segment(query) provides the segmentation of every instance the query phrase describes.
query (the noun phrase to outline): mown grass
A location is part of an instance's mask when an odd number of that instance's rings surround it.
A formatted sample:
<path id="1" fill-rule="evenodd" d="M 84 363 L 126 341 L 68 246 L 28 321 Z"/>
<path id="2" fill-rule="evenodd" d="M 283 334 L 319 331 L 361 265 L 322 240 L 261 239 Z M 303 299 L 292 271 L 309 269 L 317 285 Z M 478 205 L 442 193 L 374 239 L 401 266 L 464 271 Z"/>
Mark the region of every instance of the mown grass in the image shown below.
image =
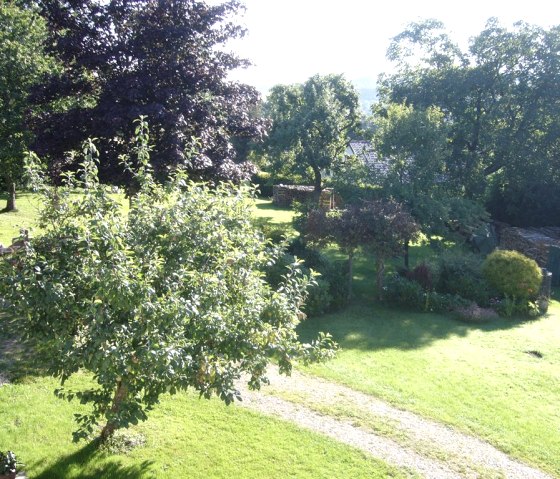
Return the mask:
<path id="1" fill-rule="evenodd" d="M 309 372 L 384 399 L 401 408 L 411 410 L 483 438 L 507 453 L 544 469 L 560 477 L 560 350 L 560 303 L 553 301 L 547 315 L 534 320 L 502 319 L 479 325 L 463 323 L 447 315 L 420 313 L 380 305 L 375 302 L 374 257 L 362 254 L 356 257 L 354 267 L 354 302 L 343 311 L 308 320 L 301 325 L 300 331 L 304 339 L 311 339 L 319 331 L 329 331 L 341 345 L 341 351 L 335 360 L 308 368 Z M 413 266 L 437 254 L 425 245 L 418 244 L 410 248 L 410 261 Z M 367 415 L 354 411 L 347 418 L 368 423 Z M 395 258 L 388 263 L 388 271 L 403 265 L 402 258 Z M 327 250 L 327 254 L 337 259 L 345 258 L 334 247 Z M 559 292 L 555 291 L 554 297 L 559 298 Z"/>
<path id="2" fill-rule="evenodd" d="M 386 400 L 397 406 L 449 424 L 483 438 L 510 454 L 560 477 L 560 361 L 560 327 L 560 303 L 553 302 L 548 315 L 535 320 L 527 321 L 501 319 L 480 325 L 462 323 L 444 315 L 411 312 L 378 305 L 372 299 L 375 293 L 372 257 L 362 255 L 356 259 L 354 280 L 356 297 L 351 305 L 343 311 L 308 320 L 301 325 L 300 332 L 303 339 L 314 337 L 318 331 L 330 331 L 343 348 L 336 359 L 326 364 L 310 367 L 308 371 Z M 290 211 L 274 208 L 269 202 L 262 200 L 257 203 L 256 216 L 266 217 L 276 224 L 289 226 L 292 215 Z M 431 255 L 431 250 L 423 245 L 411 248 L 411 264 L 415 264 Z M 329 249 L 328 254 L 341 257 L 335 249 Z M 167 426 L 156 421 L 151 423 L 157 428 Z M 0 423 L 0 448 L 3 444 L 2 427 Z M 148 456 L 137 456 L 140 462 L 149 460 Z M 391 265 L 401 264 L 402 259 L 396 258 Z M 29 390 L 22 391 L 23 397 L 33 394 Z M 216 415 L 221 414 L 221 405 L 216 405 Z M 170 405 L 180 398 L 170 398 Z M 346 473 L 344 477 L 361 477 Z M 229 415 L 220 420 L 229 421 Z M 533 353 L 541 353 L 542 359 Z M 333 473 L 329 477 L 339 477 Z"/>
<path id="3" fill-rule="evenodd" d="M 6 198 L 5 194 L 0 193 L 0 243 L 7 247 L 12 243 L 12 239 L 18 237 L 21 229 L 31 230 L 31 233 L 38 231 L 36 221 L 40 206 L 41 199 L 39 195 L 28 192 L 18 192 L 16 201 L 17 211 L 7 212 L 3 211 L 5 206 Z M 122 204 L 123 211 L 128 211 L 128 201 L 122 193 L 110 194 L 115 199 Z"/>
<path id="4" fill-rule="evenodd" d="M 560 476 L 560 410 L 558 406 L 560 398 L 560 327 L 560 303 L 553 302 L 549 315 L 532 321 L 507 320 L 501 319 L 482 325 L 465 324 L 443 315 L 415 313 L 387 308 L 373 303 L 356 304 L 341 312 L 310 320 L 302 324 L 301 331 L 304 338 L 313 336 L 319 330 L 331 332 L 342 348 L 338 357 L 326 364 L 311 366 L 309 372 L 384 399 L 394 405 L 451 425 L 485 439 L 505 452 Z M 543 358 L 538 358 L 533 352 L 539 352 Z"/>
<path id="5" fill-rule="evenodd" d="M 238 406 L 226 406 L 218 400 L 199 399 L 196 394 L 181 394 L 174 396 L 166 396 L 150 415 L 149 420 L 128 430 L 127 435 L 141 435 L 145 440 L 144 444 L 129 451 L 110 452 L 98 447 L 96 442 L 72 444 L 71 433 L 74 427 L 73 412 L 85 410 L 75 402 L 67 403 L 55 398 L 52 391 L 57 386 L 54 379 L 41 377 L 26 380 L 22 383 L 0 387 L 0 449 L 10 448 L 25 462 L 27 475 L 36 479 L 85 478 L 105 478 L 109 479 L 132 478 L 283 478 L 287 477 L 308 478 L 354 477 L 365 478 L 406 477 L 402 473 L 351 448 L 314 433 L 300 429 L 288 423 L 245 410 Z M 73 383 L 85 385 L 90 383 L 86 375 L 80 375 Z"/>
<path id="6" fill-rule="evenodd" d="M 7 212 L 1 211 L 5 208 L 6 196 L 0 193 L 0 243 L 8 247 L 11 243 L 12 239 L 18 236 L 20 229 L 28 229 L 35 224 L 39 202 L 37 195 L 30 193 L 23 192 L 18 194 L 16 202 L 18 210 L 14 212 Z"/>

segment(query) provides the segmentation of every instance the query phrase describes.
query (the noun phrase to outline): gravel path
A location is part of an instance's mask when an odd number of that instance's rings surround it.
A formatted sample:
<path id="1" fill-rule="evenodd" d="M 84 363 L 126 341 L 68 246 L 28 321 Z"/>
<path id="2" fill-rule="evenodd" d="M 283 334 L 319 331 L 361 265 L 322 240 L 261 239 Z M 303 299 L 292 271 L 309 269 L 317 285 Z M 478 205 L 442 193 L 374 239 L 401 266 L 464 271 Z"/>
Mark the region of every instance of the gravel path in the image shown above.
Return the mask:
<path id="1" fill-rule="evenodd" d="M 436 479 L 457 478 L 501 477 L 515 479 L 553 479 L 543 472 L 516 461 L 494 447 L 476 438 L 459 432 L 449 427 L 393 407 L 384 402 L 346 387 L 317 378 L 304 375 L 295 371 L 289 379 L 273 371 L 269 371 L 271 385 L 258 392 L 242 390 L 244 400 L 240 405 L 268 414 L 274 415 L 293 422 L 305 428 L 313 430 L 360 449 L 391 464 L 414 471 L 423 477 Z M 400 440 L 398 434 L 391 438 L 354 425 L 351 420 L 339 419 L 316 412 L 312 408 L 276 397 L 274 394 L 294 395 L 304 400 L 298 402 L 320 405 L 344 404 L 381 419 L 387 421 L 401 433 L 404 439 Z M 427 451 L 438 451 L 444 454 L 432 454 Z M 445 462 L 437 458 L 443 456 Z"/>

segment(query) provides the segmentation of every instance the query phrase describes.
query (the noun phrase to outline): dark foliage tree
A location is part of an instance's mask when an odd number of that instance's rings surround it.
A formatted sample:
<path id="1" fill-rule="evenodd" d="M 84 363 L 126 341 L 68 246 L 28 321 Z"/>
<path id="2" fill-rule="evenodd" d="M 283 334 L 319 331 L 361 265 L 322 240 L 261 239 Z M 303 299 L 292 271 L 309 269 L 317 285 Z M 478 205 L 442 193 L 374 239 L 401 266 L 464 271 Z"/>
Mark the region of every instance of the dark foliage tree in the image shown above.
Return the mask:
<path id="1" fill-rule="evenodd" d="M 386 261 L 392 256 L 403 253 L 403 248 L 406 241 L 414 240 L 419 232 L 419 227 L 412 216 L 403 205 L 394 201 L 378 200 L 365 203 L 360 210 L 360 221 L 368 226 L 367 231 L 368 240 L 364 247 L 374 253 L 376 260 L 376 277 L 377 295 L 379 300 L 383 300 L 383 281 Z"/>
<path id="2" fill-rule="evenodd" d="M 292 172 L 298 174 L 310 172 L 316 193 L 319 194 L 322 188 L 322 178 L 324 170 L 329 169 L 333 161 L 344 154 L 352 130 L 357 127 L 360 119 L 357 90 L 341 75 L 315 75 L 303 84 L 291 85 L 278 85 L 273 88 L 265 104 L 264 113 L 272 122 L 271 130 L 266 142 L 265 149 L 276 169 L 285 169 L 287 163 Z"/>
<path id="3" fill-rule="evenodd" d="M 530 200 L 518 204 L 535 204 L 535 190 L 544 192 L 536 202 L 546 206 L 549 194 L 560 182 L 560 60 L 560 26 L 545 29 L 519 22 L 511 30 L 501 27 L 495 19 L 490 19 L 482 32 L 471 40 L 468 51 L 462 52 L 447 36 L 441 23 L 432 21 L 411 25 L 395 39 L 389 51 L 389 57 L 399 62 L 398 73 L 384 78 L 381 94 L 386 101 L 404 102 L 423 108 L 437 105 L 445 114 L 445 121 L 449 125 L 451 153 L 447 161 L 448 174 L 469 198 L 483 197 L 489 185 L 494 185 L 494 191 L 501 195 L 493 204 L 502 206 L 509 190 L 514 190 L 522 196 L 530 196 Z M 523 215 L 523 209 L 519 208 L 508 215 L 510 220 L 516 221 L 516 215 Z M 491 212 L 499 213 L 499 208 Z"/>
<path id="4" fill-rule="evenodd" d="M 260 97 L 252 87 L 227 80 L 228 73 L 249 63 L 220 49 L 228 40 L 244 35 L 244 30 L 230 20 L 242 7 L 234 0 L 213 7 L 200 0 L 113 0 L 106 2 L 98 0 L 41 0 L 40 4 L 49 28 L 51 48 L 64 65 L 64 73 L 50 78 L 34 95 L 34 100 L 43 107 L 43 113 L 32 123 L 37 135 L 35 151 L 49 157 L 55 170 L 67 167 L 65 152 L 77 148 L 86 137 L 96 137 L 104 162 L 100 165 L 102 180 L 120 181 L 119 156 L 128 148 L 125 138 L 130 138 L 133 120 L 144 114 L 152 126 L 152 162 L 157 175 L 164 178 L 175 165 L 186 164 L 194 178 L 238 180 L 249 177 L 253 170 L 250 164 L 237 164 L 231 139 L 235 137 L 260 137 L 264 132 L 264 123 L 250 114 Z M 188 152 L 196 148 L 199 153 L 189 158 Z"/>
<path id="5" fill-rule="evenodd" d="M 360 248 L 374 253 L 376 260 L 376 281 L 378 298 L 382 300 L 383 292 L 383 279 L 386 260 L 392 256 L 403 252 L 405 242 L 416 238 L 419 231 L 419 227 L 413 218 L 403 205 L 394 201 L 378 200 L 363 202 L 359 205 L 351 205 L 344 209 L 327 211 L 319 208 L 308 211 L 303 230 L 305 239 L 319 244 L 329 242 L 335 242 L 344 253 L 348 254 L 348 296 L 352 295 L 353 260 L 356 253 Z"/>

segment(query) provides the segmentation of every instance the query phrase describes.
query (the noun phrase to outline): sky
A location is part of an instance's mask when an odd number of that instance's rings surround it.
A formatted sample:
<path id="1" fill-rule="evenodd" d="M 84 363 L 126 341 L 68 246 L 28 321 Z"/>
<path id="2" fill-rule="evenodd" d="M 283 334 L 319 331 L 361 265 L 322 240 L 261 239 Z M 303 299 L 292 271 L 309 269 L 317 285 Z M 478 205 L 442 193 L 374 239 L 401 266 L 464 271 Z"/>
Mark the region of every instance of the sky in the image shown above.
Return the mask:
<path id="1" fill-rule="evenodd" d="M 503 26 L 510 27 L 519 20 L 545 27 L 560 24 L 560 3 L 556 0 L 512 0 L 508 1 L 482 0 L 455 1 L 451 0 L 387 0 L 375 2 L 371 0 L 244 0 L 247 9 L 244 15 L 235 20 L 248 29 L 248 33 L 243 39 L 230 42 L 226 48 L 249 60 L 255 65 L 246 70 L 235 72 L 233 78 L 256 87 L 264 94 L 275 84 L 301 83 L 315 74 L 342 73 L 359 87 L 373 86 L 379 73 L 390 72 L 392 65 L 385 58 L 386 51 L 392 37 L 403 31 L 407 24 L 427 18 L 434 18 L 442 21 L 453 39 L 463 47 L 468 46 L 468 39 L 482 31 L 488 18 L 497 17 Z M 214 4 L 220 0 L 209 0 Z"/>

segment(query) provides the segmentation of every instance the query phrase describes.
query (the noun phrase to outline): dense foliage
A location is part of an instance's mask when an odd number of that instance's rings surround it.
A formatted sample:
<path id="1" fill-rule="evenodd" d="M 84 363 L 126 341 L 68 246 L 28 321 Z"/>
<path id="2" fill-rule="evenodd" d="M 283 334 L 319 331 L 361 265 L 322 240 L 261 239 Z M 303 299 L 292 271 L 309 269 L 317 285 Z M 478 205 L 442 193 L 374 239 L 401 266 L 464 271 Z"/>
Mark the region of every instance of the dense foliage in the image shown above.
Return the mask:
<path id="1" fill-rule="evenodd" d="M 405 205 L 421 228 L 423 233 L 429 237 L 433 235 L 467 237 L 483 226 L 488 217 L 483 207 L 478 203 L 464 197 L 462 191 L 455 186 L 445 161 L 451 153 L 448 140 L 448 128 L 444 113 L 436 107 L 415 108 L 411 105 L 379 103 L 377 107 L 376 131 L 374 137 L 375 150 L 387 167 L 377 173 L 377 182 L 383 189 L 384 195 L 395 199 Z M 405 267 L 409 267 L 407 242 L 405 252 Z"/>
<path id="2" fill-rule="evenodd" d="M 44 22 L 35 11 L 19 7 L 15 2 L 0 2 L 0 187 L 3 182 L 9 193 L 7 207 L 8 211 L 15 209 L 15 185 L 22 173 L 24 152 L 31 138 L 25 124 L 26 116 L 29 110 L 29 94 L 33 86 L 40 80 L 43 73 L 54 65 L 44 53 L 43 44 L 47 34 Z"/>
<path id="3" fill-rule="evenodd" d="M 542 271 L 535 261 L 516 251 L 500 250 L 496 250 L 486 258 L 483 267 L 483 272 L 489 283 L 498 291 L 502 294 L 518 300 L 528 300 L 535 299 L 539 292 L 542 280 Z"/>
<path id="4" fill-rule="evenodd" d="M 384 77 L 380 94 L 385 102 L 405 103 L 416 108 L 438 107 L 445 115 L 445 120 L 449 127 L 450 154 L 446 160 L 447 173 L 451 182 L 469 198 L 482 198 L 492 185 L 491 214 L 516 224 L 553 224 L 554 219 L 540 213 L 541 209 L 550 210 L 550 201 L 558 199 L 560 130 L 559 114 L 560 96 L 560 64 L 557 59 L 560 46 L 560 26 L 545 29 L 520 22 L 509 30 L 501 26 L 496 19 L 490 19 L 482 32 L 471 39 L 468 51 L 461 51 L 445 32 L 441 23 L 432 20 L 413 24 L 395 38 L 389 50 L 389 58 L 398 63 L 397 73 Z M 530 218 L 525 212 L 526 205 L 535 209 Z M 508 191 L 515 191 L 515 201 L 508 203 L 512 198 Z"/>
<path id="5" fill-rule="evenodd" d="M 264 113 L 272 122 L 271 131 L 264 147 L 264 154 L 269 164 L 264 167 L 272 173 L 290 174 L 311 176 L 316 192 L 321 191 L 324 170 L 329 169 L 333 161 L 344 154 L 350 134 L 357 125 L 359 118 L 358 96 L 354 87 L 341 75 L 314 75 L 303 84 L 289 85 L 277 85 L 271 90 L 264 107 Z"/>
<path id="6" fill-rule="evenodd" d="M 72 158 L 65 154 L 68 150 L 77 149 L 87 137 L 96 137 L 103 155 L 99 169 L 103 180 L 116 182 L 124 179 L 118 161 L 120 155 L 127 151 L 127 139 L 131 137 L 132 121 L 142 115 L 147 116 L 152 126 L 153 166 L 157 177 L 167 177 L 170 168 L 180 165 L 187 167 L 191 174 L 201 178 L 236 180 L 249 177 L 255 171 L 250 164 L 236 164 L 232 137 L 260 137 L 264 131 L 264 124 L 251 114 L 260 99 L 254 88 L 228 80 L 228 73 L 236 68 L 246 66 L 248 62 L 220 49 L 228 40 L 242 36 L 245 31 L 229 19 L 241 9 L 239 2 L 232 0 L 219 5 L 210 5 L 201 0 L 158 1 L 40 0 L 40 4 L 50 32 L 49 46 L 65 67 L 62 75 L 53 75 L 35 92 L 34 99 L 43 109 L 33 125 L 37 135 L 34 151 L 50 158 L 53 170 L 67 169 Z M 198 154 L 189 157 L 188 152 L 194 148 Z"/>
<path id="7" fill-rule="evenodd" d="M 91 413 L 77 416 L 80 426 L 75 438 L 91 434 L 101 417 L 107 421 L 101 437 L 109 437 L 115 429 L 146 419 L 146 412 L 157 403 L 161 394 L 193 388 L 206 397 L 216 394 L 227 403 L 240 396 L 235 383 L 243 372 L 248 374 L 250 387 L 257 388 L 266 380 L 266 368 L 273 354 L 282 372 L 289 374 L 294 358 L 309 360 L 331 356 L 333 343 L 327 334 L 312 344 L 299 344 L 295 328 L 303 316 L 301 312 L 310 279 L 301 273 L 296 264 L 286 268 L 282 282 L 272 289 L 263 278 L 263 267 L 276 261 L 281 250 L 268 247 L 252 223 L 249 212 L 251 206 L 246 189 L 223 184 L 212 189 L 188 180 L 178 171 L 167 185 L 155 183 L 149 164 L 146 124 L 138 125 L 137 159 L 142 167 L 132 171 L 140 187 L 127 216 L 98 181 L 94 143 L 86 143 L 79 176 L 67 175 L 67 186 L 57 189 L 47 186 L 37 162 L 28 164 L 33 182 L 45 196 L 39 222 L 43 232 L 7 261 L 0 261 L 1 292 L 25 334 L 40 339 L 48 353 L 50 371 L 64 382 L 80 369 L 92 372 L 97 387 L 76 391 L 58 389 L 58 396 L 93 405 Z M 75 195 L 76 187 L 83 188 L 83 194 Z"/>
<path id="8" fill-rule="evenodd" d="M 362 202 L 362 205 L 350 206 L 341 210 L 334 210 L 327 212 L 322 209 L 312 209 L 307 212 L 302 230 L 306 239 L 319 244 L 331 241 L 336 243 L 348 257 L 348 296 L 352 295 L 353 257 L 359 248 L 365 251 L 371 251 L 375 255 L 377 275 L 377 294 L 381 298 L 383 294 L 383 280 L 385 261 L 392 256 L 404 252 L 404 244 L 417 236 L 419 229 L 413 218 L 403 205 L 394 201 L 380 200 Z"/>
<path id="9" fill-rule="evenodd" d="M 274 264 L 266 269 L 266 279 L 274 287 L 278 287 L 283 281 L 289 267 L 299 261 L 303 261 L 301 268 L 304 274 L 314 277 L 314 283 L 308 287 L 306 301 L 302 308 L 303 312 L 310 317 L 317 316 L 340 309 L 347 304 L 347 296 L 346 285 L 347 281 L 345 268 L 336 261 L 331 260 L 324 254 L 317 250 L 304 245 L 297 239 L 290 244 L 286 253 L 278 258 Z"/>
<path id="10" fill-rule="evenodd" d="M 442 293 L 456 295 L 474 302 L 482 306 L 487 306 L 490 300 L 496 293 L 487 281 L 482 270 L 482 266 L 484 259 L 482 256 L 470 253 L 448 252 L 438 256 L 433 265 L 435 279 L 434 284 L 435 289 Z"/>

